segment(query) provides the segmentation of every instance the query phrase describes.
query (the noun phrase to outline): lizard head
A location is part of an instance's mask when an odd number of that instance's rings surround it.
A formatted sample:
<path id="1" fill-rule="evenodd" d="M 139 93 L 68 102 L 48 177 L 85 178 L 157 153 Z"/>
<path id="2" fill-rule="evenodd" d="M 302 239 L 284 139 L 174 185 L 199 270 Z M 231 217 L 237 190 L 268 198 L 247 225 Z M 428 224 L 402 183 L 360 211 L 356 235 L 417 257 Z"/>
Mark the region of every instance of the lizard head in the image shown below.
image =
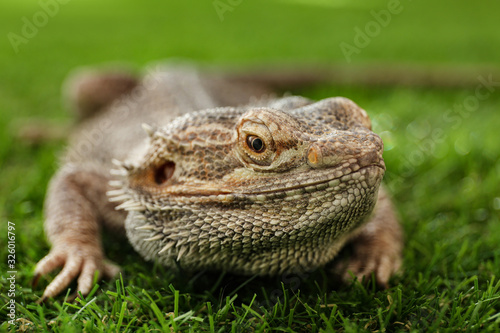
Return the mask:
<path id="1" fill-rule="evenodd" d="M 378 188 L 385 170 L 382 154 L 383 146 L 381 139 L 371 131 L 371 124 L 366 112 L 346 98 L 332 98 L 313 103 L 305 99 L 292 97 L 269 102 L 265 106 L 213 109 L 191 113 L 176 119 L 167 126 L 150 131 L 150 141 L 146 152 L 140 159 L 129 164 L 121 164 L 126 173 L 121 190 L 114 192 L 123 203 L 118 207 L 129 210 L 126 226 L 128 235 L 134 245 L 146 258 L 155 259 L 172 266 L 176 259 L 184 268 L 197 268 L 210 267 L 245 273 L 273 273 L 292 270 L 301 266 L 316 266 L 331 260 L 348 236 L 367 219 L 376 202 Z"/>

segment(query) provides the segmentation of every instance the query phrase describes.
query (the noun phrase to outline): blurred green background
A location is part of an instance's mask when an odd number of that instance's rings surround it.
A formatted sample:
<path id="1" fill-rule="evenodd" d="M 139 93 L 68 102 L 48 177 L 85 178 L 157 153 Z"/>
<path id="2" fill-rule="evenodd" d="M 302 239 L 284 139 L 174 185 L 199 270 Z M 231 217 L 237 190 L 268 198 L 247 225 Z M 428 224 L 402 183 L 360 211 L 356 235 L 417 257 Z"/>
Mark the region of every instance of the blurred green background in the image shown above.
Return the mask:
<path id="1" fill-rule="evenodd" d="M 44 1 L 12 0 L 0 2 L 0 220 L 16 222 L 19 282 L 22 287 L 20 301 L 30 303 L 41 295 L 40 291 L 32 292 L 28 284 L 33 266 L 49 249 L 43 235 L 42 207 L 46 184 L 57 167 L 57 158 L 64 150 L 64 142 L 57 140 L 30 146 L 16 136 L 26 118 L 48 119 L 58 124 L 69 124 L 72 118 L 61 103 L 60 88 L 66 74 L 76 67 L 125 62 L 138 69 L 151 62 L 171 58 L 191 59 L 204 64 L 243 67 L 252 65 L 335 66 L 361 78 L 365 68 L 379 69 L 379 75 L 400 67 L 415 70 L 398 72 L 401 79 L 423 70 L 460 72 L 467 85 L 453 88 L 426 86 L 381 85 L 374 83 L 326 84 L 297 92 L 315 98 L 342 95 L 351 98 L 368 111 L 386 144 L 387 184 L 395 199 L 406 234 L 405 272 L 393 282 L 408 298 L 417 297 L 418 303 L 404 303 L 402 314 L 373 327 L 395 329 L 395 321 L 412 322 L 410 314 L 416 307 L 433 308 L 428 303 L 435 291 L 424 288 L 432 279 L 435 290 L 452 290 L 467 296 L 475 282 L 482 291 L 492 278 L 500 275 L 500 228 L 499 223 L 500 201 L 499 117 L 500 95 L 500 1 L 490 0 L 474 3 L 469 1 L 391 0 L 310 0 L 133 1 L 129 0 Z M 467 325 L 453 317 L 456 310 L 467 323 L 467 311 L 476 303 L 464 301 L 461 309 L 452 308 L 454 296 L 444 293 L 440 304 L 449 304 L 442 317 L 439 303 L 428 319 L 413 323 L 414 327 L 425 329 L 440 327 L 443 321 L 451 327 Z M 363 327 L 370 319 L 369 310 L 351 305 L 338 310 L 353 317 L 351 324 Z M 498 324 L 499 302 L 492 301 L 474 320 Z M 477 100 L 476 89 L 482 80 L 494 82 L 486 98 Z M 130 275 L 137 267 L 129 268 L 117 248 L 111 258 L 121 264 Z M 347 45 L 357 50 L 347 57 L 342 48 Z M 376 17 L 384 17 L 383 24 L 378 23 Z M 386 294 L 376 295 L 385 302 Z M 0 245 L 6 237 L 0 235 Z"/>

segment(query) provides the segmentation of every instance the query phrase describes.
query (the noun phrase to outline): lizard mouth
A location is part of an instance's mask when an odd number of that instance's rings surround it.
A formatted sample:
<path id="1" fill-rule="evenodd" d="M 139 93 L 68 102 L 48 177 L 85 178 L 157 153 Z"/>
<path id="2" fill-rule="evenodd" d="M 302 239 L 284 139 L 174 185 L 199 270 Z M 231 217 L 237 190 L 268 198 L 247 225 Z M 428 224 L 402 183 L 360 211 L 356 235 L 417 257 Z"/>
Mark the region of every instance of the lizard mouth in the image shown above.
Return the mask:
<path id="1" fill-rule="evenodd" d="M 204 184 L 165 184 L 171 175 L 173 166 L 170 163 L 158 168 L 156 180 L 158 179 L 156 190 L 160 189 L 167 196 L 171 198 L 190 198 L 188 197 L 197 198 L 219 196 L 240 196 L 269 195 L 279 193 L 284 193 L 286 194 L 297 191 L 319 191 L 329 187 L 336 187 L 343 183 L 347 184 L 357 182 L 366 182 L 370 183 L 382 178 L 386 167 L 382 164 L 371 164 L 349 172 L 340 169 L 332 170 L 324 170 L 313 179 L 307 172 L 302 176 L 302 180 L 292 181 L 288 183 L 276 183 L 276 179 L 272 180 L 264 180 L 259 184 L 239 184 L 233 181 L 229 182 L 230 185 Z M 148 188 L 143 185 L 141 189 L 151 193 L 153 189 Z"/>
<path id="2" fill-rule="evenodd" d="M 203 201 L 207 200 L 230 201 L 239 197 L 254 196 L 266 198 L 267 196 L 282 195 L 290 196 L 306 192 L 322 191 L 330 187 L 340 191 L 341 188 L 349 187 L 356 183 L 366 182 L 366 186 L 371 186 L 378 182 L 382 179 L 385 169 L 384 161 L 380 161 L 366 165 L 355 170 L 343 165 L 333 169 L 316 170 L 316 175 L 311 175 L 310 170 L 305 170 L 296 174 L 292 177 L 276 177 L 272 179 L 261 179 L 258 184 L 241 183 L 241 179 L 246 179 L 240 175 L 235 175 L 224 182 L 225 185 L 206 183 L 191 184 L 185 183 L 172 184 L 171 180 L 175 171 L 175 163 L 171 161 L 165 161 L 154 168 L 150 168 L 146 173 L 135 174 L 123 188 L 128 194 L 124 196 L 124 190 L 109 191 L 110 201 L 123 201 L 132 200 L 134 204 L 125 202 L 124 209 L 130 206 L 137 210 L 141 210 L 143 199 L 153 193 L 167 201 L 174 200 Z"/>

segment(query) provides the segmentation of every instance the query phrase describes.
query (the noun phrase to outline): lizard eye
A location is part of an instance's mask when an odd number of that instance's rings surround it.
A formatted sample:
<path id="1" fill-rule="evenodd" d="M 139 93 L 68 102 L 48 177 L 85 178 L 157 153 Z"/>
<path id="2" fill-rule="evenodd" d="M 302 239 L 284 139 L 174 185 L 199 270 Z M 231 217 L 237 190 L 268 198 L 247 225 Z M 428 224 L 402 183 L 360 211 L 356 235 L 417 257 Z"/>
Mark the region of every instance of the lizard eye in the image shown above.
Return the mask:
<path id="1" fill-rule="evenodd" d="M 255 170 L 262 170 L 270 167 L 276 156 L 276 145 L 272 133 L 265 122 L 250 113 L 243 116 L 237 126 L 238 143 L 237 145 L 240 158 L 245 165 Z"/>
<path id="2" fill-rule="evenodd" d="M 264 143 L 263 140 L 258 137 L 253 135 L 249 135 L 246 139 L 246 142 L 249 148 L 258 153 L 264 152 L 266 148 Z"/>

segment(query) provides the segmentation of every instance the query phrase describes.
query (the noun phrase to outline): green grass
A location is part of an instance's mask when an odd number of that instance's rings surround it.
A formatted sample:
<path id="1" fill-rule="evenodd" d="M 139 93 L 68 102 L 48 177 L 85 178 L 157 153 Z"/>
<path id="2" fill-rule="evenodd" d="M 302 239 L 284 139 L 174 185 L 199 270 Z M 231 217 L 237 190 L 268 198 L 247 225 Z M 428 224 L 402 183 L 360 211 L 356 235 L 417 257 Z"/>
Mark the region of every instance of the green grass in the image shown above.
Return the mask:
<path id="1" fill-rule="evenodd" d="M 24 117 L 36 117 L 69 124 L 71 117 L 60 104 L 60 85 L 65 75 L 75 67 L 123 60 L 138 68 L 149 62 L 170 57 L 190 58 L 207 64 L 334 63 L 355 69 L 359 64 L 396 63 L 439 66 L 499 66 L 498 1 L 489 0 L 480 7 L 468 2 L 400 1 L 404 8 L 348 65 L 338 45 L 342 42 L 353 43 L 355 26 L 362 28 L 373 18 L 369 11 L 387 9 L 387 1 L 374 0 L 350 7 L 348 1 L 333 1 L 337 6 L 307 6 L 295 1 L 243 1 L 220 21 L 211 1 L 134 2 L 130 0 L 104 2 L 90 1 L 70 1 L 15 54 L 6 36 L 0 40 L 0 256 L 0 319 L 6 318 L 8 297 L 7 266 L 7 221 L 15 222 L 16 250 L 17 323 L 14 328 L 2 322 L 0 331 L 149 331 L 269 332 L 274 330 L 287 332 L 378 331 L 500 331 L 500 151 L 498 143 L 500 87 L 473 110 L 460 111 L 454 106 L 469 101 L 476 88 L 446 89 L 358 86 L 323 86 L 298 92 L 316 99 L 336 95 L 348 96 L 368 111 L 386 144 L 385 158 L 388 169 L 386 183 L 392 194 L 405 231 L 404 271 L 392 279 L 390 289 L 381 291 L 358 283 L 348 286 L 335 286 L 323 270 L 296 276 L 285 276 L 268 279 L 201 272 L 197 274 L 174 274 L 162 267 L 142 261 L 124 241 L 108 236 L 106 242 L 108 256 L 123 267 L 123 278 L 98 284 L 92 294 L 73 303 L 66 303 L 63 296 L 43 305 L 35 304 L 48 280 L 42 280 L 39 289 L 31 290 L 30 283 L 34 266 L 49 250 L 43 231 L 43 201 L 47 183 L 57 167 L 57 158 L 64 150 L 64 142 L 50 142 L 33 147 L 15 138 L 15 132 Z M 41 9 L 36 1 L 12 1 L 0 3 L 0 32 L 4 37 L 9 32 L 21 33 L 23 16 L 30 18 Z"/>

